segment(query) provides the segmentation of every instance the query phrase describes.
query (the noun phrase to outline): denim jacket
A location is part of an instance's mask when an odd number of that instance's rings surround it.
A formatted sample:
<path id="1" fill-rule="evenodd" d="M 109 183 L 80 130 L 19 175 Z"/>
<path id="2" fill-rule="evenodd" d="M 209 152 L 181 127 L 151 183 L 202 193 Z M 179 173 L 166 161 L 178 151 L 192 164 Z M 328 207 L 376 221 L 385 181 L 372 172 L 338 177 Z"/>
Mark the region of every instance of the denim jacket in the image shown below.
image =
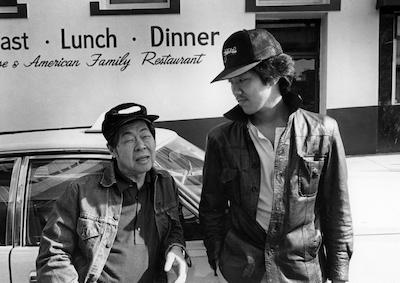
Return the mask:
<path id="1" fill-rule="evenodd" d="M 115 189 L 116 183 L 114 169 L 111 164 L 102 173 L 85 176 L 70 184 L 63 195 L 58 199 L 51 215 L 43 231 L 38 257 L 36 263 L 37 268 L 38 282 L 96 282 L 102 272 L 117 233 L 117 229 L 122 207 L 122 194 Z M 183 248 L 185 244 L 180 219 L 181 214 L 177 188 L 173 179 L 166 171 L 153 169 L 149 172 L 154 176 L 154 206 L 156 225 L 162 248 L 161 254 L 165 254 L 174 244 Z"/>
<path id="2" fill-rule="evenodd" d="M 248 118 L 238 106 L 224 116 L 233 120 L 216 127 L 208 135 L 200 210 L 200 220 L 204 228 L 205 236 L 205 244 L 210 263 L 217 258 L 224 276 L 232 278 L 229 282 L 260 282 L 260 278 L 265 274 L 268 282 L 324 282 L 327 278 L 339 280 L 348 280 L 348 269 L 351 256 L 353 235 L 347 186 L 347 171 L 344 150 L 336 121 L 329 117 L 298 109 L 293 111 L 276 148 L 273 183 L 273 202 L 270 222 L 267 232 L 262 229 L 264 246 L 258 254 L 257 247 L 249 244 L 249 231 L 257 225 L 255 220 L 260 187 L 260 162 L 257 152 L 246 127 Z M 243 220 L 242 214 L 247 214 L 249 221 Z M 232 275 L 223 273 L 230 268 Z"/>

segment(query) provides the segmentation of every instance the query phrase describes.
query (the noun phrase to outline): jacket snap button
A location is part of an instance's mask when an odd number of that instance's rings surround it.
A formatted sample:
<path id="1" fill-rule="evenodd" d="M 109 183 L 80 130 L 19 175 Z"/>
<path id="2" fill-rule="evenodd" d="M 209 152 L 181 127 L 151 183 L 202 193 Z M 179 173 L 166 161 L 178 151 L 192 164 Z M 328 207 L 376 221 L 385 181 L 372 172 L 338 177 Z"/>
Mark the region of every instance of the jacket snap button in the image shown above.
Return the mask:
<path id="1" fill-rule="evenodd" d="M 108 243 L 106 244 L 106 248 L 110 248 L 112 246 L 110 245 L 112 244 Z"/>
<path id="2" fill-rule="evenodd" d="M 256 190 L 258 189 L 254 186 L 250 189 L 254 192 L 258 191 Z"/>
<path id="3" fill-rule="evenodd" d="M 118 215 L 114 215 L 113 218 L 113 219 L 117 221 L 119 219 Z"/>

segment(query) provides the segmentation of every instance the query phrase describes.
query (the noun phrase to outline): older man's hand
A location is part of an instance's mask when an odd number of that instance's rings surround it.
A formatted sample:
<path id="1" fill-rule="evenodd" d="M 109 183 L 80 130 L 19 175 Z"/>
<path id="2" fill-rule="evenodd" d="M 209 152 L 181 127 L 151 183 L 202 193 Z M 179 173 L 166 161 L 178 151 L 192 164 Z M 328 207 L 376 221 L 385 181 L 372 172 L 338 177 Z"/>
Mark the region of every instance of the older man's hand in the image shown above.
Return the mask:
<path id="1" fill-rule="evenodd" d="M 172 266 L 176 266 L 178 268 L 174 268 L 174 270 L 177 274 L 177 278 L 174 283 L 182 283 L 186 282 L 188 267 L 181 248 L 177 246 L 173 246 L 167 254 L 166 258 L 166 262 L 164 268 L 166 272 L 170 271 L 170 270 Z"/>

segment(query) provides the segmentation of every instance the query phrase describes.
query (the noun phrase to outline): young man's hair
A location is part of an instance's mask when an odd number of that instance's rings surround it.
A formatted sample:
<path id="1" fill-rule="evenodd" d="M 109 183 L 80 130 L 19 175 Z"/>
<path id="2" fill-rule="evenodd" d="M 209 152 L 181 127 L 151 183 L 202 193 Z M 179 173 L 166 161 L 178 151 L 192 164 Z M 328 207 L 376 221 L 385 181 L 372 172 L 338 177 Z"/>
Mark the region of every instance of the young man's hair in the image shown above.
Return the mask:
<path id="1" fill-rule="evenodd" d="M 260 77 L 264 84 L 271 84 L 277 81 L 282 94 L 285 94 L 290 91 L 290 89 L 295 73 L 294 61 L 291 56 L 283 53 L 279 55 L 269 58 L 263 61 L 255 67 L 252 70 Z"/>

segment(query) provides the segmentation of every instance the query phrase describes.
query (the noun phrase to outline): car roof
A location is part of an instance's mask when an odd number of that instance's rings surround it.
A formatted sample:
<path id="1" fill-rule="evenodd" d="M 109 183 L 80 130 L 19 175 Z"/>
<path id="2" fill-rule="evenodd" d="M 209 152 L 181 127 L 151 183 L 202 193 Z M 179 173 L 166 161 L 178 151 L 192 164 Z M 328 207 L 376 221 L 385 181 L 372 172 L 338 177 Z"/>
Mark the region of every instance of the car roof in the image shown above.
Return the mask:
<path id="1" fill-rule="evenodd" d="M 108 152 L 106 145 L 106 141 L 100 131 L 92 127 L 93 128 L 80 128 L 60 129 L 38 130 L 4 133 L 0 133 L 0 154 L 10 153 L 54 151 L 69 151 L 100 152 Z M 156 139 L 157 149 L 162 147 L 176 138 L 177 136 L 176 132 L 166 129 L 160 128 L 156 128 Z"/>

